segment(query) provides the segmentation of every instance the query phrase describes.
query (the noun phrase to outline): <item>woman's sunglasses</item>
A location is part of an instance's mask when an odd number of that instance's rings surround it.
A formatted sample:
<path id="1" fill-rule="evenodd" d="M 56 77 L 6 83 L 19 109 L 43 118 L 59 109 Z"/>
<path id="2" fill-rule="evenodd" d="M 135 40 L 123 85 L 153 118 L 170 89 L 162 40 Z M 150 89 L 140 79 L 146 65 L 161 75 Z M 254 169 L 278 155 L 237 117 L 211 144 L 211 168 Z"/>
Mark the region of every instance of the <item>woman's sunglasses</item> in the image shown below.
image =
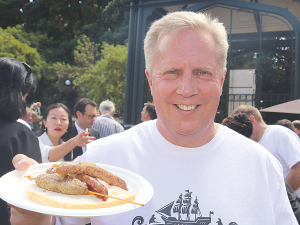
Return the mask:
<path id="1" fill-rule="evenodd" d="M 27 76 L 29 76 L 30 75 L 32 71 L 30 66 L 26 63 L 25 62 L 21 62 L 22 64 L 25 68 L 27 72 Z"/>

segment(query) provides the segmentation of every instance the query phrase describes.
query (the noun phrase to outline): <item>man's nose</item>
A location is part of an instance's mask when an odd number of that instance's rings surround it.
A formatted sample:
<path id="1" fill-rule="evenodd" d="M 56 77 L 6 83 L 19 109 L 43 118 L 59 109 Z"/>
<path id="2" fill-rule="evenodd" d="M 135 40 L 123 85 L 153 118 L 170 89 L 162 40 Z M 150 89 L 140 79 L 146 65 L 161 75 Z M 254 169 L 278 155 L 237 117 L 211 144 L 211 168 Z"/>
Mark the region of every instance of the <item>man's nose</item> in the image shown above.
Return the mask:
<path id="1" fill-rule="evenodd" d="M 182 74 L 182 76 L 180 80 L 178 81 L 180 82 L 177 89 L 176 93 L 183 96 L 184 97 L 190 97 L 199 93 L 199 91 L 192 74 L 186 73 L 184 74 Z"/>

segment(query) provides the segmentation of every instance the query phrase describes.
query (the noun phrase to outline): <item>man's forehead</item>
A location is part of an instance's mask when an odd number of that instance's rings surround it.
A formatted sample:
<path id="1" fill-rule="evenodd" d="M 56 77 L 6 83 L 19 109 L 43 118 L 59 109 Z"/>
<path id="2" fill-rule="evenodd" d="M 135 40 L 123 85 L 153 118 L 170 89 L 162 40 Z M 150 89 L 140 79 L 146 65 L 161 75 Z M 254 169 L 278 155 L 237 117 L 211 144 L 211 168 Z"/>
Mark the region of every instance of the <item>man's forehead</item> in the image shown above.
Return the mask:
<path id="1" fill-rule="evenodd" d="M 89 110 L 92 111 L 96 110 L 96 106 L 93 106 L 89 104 L 87 104 L 85 108 L 85 110 Z"/>
<path id="2" fill-rule="evenodd" d="M 175 45 L 173 44 L 179 45 L 179 44 L 178 40 L 180 39 L 182 35 L 189 33 L 191 34 L 195 34 L 195 37 L 203 42 L 203 41 L 206 42 L 210 43 L 212 41 L 213 37 L 211 33 L 205 30 L 204 30 L 185 29 L 173 34 L 171 33 L 167 33 L 162 36 L 158 39 L 157 45 L 157 49 L 159 49 L 167 45 Z"/>

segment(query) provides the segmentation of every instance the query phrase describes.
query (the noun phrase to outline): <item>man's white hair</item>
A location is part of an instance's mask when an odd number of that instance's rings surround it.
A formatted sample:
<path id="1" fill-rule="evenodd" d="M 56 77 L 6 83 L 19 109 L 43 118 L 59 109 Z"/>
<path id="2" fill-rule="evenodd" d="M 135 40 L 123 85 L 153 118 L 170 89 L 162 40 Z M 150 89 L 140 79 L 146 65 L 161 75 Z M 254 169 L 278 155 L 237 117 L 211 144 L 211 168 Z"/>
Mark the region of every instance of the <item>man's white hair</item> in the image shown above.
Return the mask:
<path id="1" fill-rule="evenodd" d="M 101 113 L 107 112 L 111 113 L 115 111 L 115 107 L 113 103 L 114 102 L 112 102 L 108 100 L 104 100 L 106 101 L 102 101 L 100 104 L 99 109 Z"/>
<path id="2" fill-rule="evenodd" d="M 164 36 L 169 36 L 171 40 L 176 38 L 179 34 L 187 30 L 194 30 L 198 32 L 206 32 L 210 33 L 213 37 L 217 45 L 217 51 L 218 57 L 220 61 L 220 65 L 223 70 L 226 70 L 228 45 L 227 36 L 226 30 L 223 24 L 219 22 L 217 18 L 213 18 L 209 15 L 201 13 L 189 12 L 173 12 L 168 14 L 162 18 L 154 22 L 151 26 L 145 38 L 144 43 L 144 49 L 145 55 L 146 67 L 152 75 L 152 69 L 158 54 L 159 54 L 157 47 L 160 41 Z"/>

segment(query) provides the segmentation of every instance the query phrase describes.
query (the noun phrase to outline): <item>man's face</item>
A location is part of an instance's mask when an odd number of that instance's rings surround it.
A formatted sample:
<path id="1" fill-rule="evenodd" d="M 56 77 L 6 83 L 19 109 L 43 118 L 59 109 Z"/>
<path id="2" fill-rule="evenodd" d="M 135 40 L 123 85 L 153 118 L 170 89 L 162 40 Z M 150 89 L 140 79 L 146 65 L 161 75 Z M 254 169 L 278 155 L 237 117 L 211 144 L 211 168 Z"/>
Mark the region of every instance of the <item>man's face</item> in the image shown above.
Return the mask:
<path id="1" fill-rule="evenodd" d="M 85 108 L 85 112 L 83 113 L 79 112 L 77 115 L 77 123 L 81 128 L 85 130 L 87 128 L 91 128 L 95 120 L 96 114 L 96 107 L 94 107 L 88 104 Z"/>
<path id="2" fill-rule="evenodd" d="M 141 121 L 144 121 L 142 122 L 149 120 L 149 115 L 147 111 L 146 110 L 146 106 L 144 106 L 143 110 L 141 112 Z"/>
<path id="3" fill-rule="evenodd" d="M 198 138 L 205 133 L 212 131 L 216 112 L 218 106 L 224 80 L 225 76 L 225 71 L 223 75 L 217 55 L 216 44 L 211 35 L 204 32 L 200 34 L 193 31 L 184 31 L 178 35 L 177 42 L 172 41 L 164 36 L 158 46 L 159 53 L 155 62 L 152 68 L 152 78 L 147 69 L 146 72 L 158 117 L 157 127 L 166 139 L 168 136 L 170 141 L 172 139 L 180 138 L 184 141 L 194 137 Z"/>

